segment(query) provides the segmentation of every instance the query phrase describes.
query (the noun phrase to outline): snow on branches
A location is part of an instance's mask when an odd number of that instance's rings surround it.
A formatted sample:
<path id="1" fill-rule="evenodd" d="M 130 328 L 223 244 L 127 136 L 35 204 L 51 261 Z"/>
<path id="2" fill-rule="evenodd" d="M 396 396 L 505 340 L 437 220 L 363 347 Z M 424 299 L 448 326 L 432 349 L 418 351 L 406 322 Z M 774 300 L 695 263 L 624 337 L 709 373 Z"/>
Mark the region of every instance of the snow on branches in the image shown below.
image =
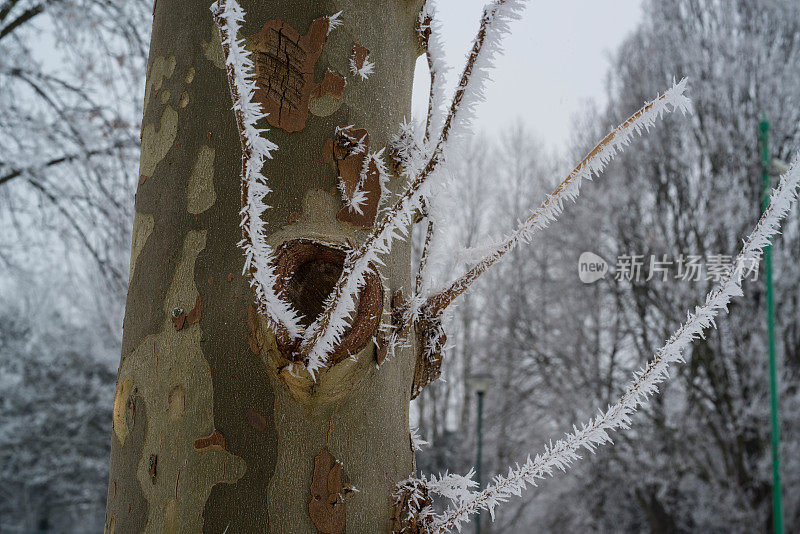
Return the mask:
<path id="1" fill-rule="evenodd" d="M 474 512 L 485 508 L 493 515 L 496 505 L 522 492 L 528 484 L 536 485 L 538 480 L 552 475 L 557 468 L 564 471 L 576 460 L 582 458 L 579 454 L 582 449 L 593 452 L 597 446 L 611 442 L 608 431 L 630 428 L 632 414 L 658 391 L 658 384 L 669 378 L 669 365 L 684 362 L 682 352 L 696 339 L 704 337 L 704 332 L 715 324 L 715 318 L 721 310 L 725 310 L 733 297 L 744 296 L 741 285 L 745 276 L 755 268 L 765 248 L 779 231 L 781 221 L 795 204 L 800 184 L 800 153 L 798 153 L 788 171 L 781 177 L 778 187 L 772 191 L 769 205 L 744 243 L 741 251 L 718 284 L 706 297 L 704 303 L 688 315 L 686 322 L 675 331 L 665 344 L 644 367 L 634 373 L 633 378 L 617 402 L 583 425 L 556 442 L 547 444 L 543 451 L 514 470 L 510 468 L 507 475 L 498 475 L 484 491 L 469 494 L 461 493 L 459 502 L 434 518 L 430 532 L 440 534 L 459 527 Z"/>
<path id="2" fill-rule="evenodd" d="M 600 175 L 610 161 L 630 143 L 634 136 L 650 129 L 666 113 L 678 111 L 685 113 L 690 110 L 690 101 L 684 94 L 688 80 L 684 78 L 664 93 L 646 104 L 623 123 L 606 135 L 569 174 L 532 214 L 529 218 L 520 225 L 511 236 L 494 245 L 480 249 L 486 255 L 465 274 L 432 296 L 429 300 L 427 306 L 430 313 L 438 314 L 458 297 L 466 291 L 479 276 L 520 243 L 529 243 L 537 232 L 545 228 L 562 213 L 565 201 L 577 199 L 583 181 Z"/>
<path id="3" fill-rule="evenodd" d="M 427 163 L 415 162 L 407 164 L 405 172 L 420 169 L 412 178 L 408 187 L 399 197 L 367 239 L 347 257 L 341 276 L 325 304 L 325 309 L 305 332 L 299 351 L 307 368 L 312 375 L 325 366 L 329 355 L 348 327 L 348 320 L 355 308 L 356 296 L 365 283 L 365 275 L 371 265 L 382 265 L 380 257 L 389 252 L 394 239 L 407 237 L 416 213 L 422 210 L 424 200 L 430 196 L 442 172 L 441 165 L 445 160 L 450 138 L 467 130 L 476 104 L 483 98 L 483 87 L 494 58 L 501 49 L 501 39 L 509 30 L 510 21 L 518 18 L 525 2 L 521 0 L 494 0 L 484 10 L 480 27 L 434 149 L 430 152 L 411 149 L 406 152 L 411 156 L 425 157 Z"/>
<path id="4" fill-rule="evenodd" d="M 254 101 L 255 86 L 253 61 L 237 35 L 244 18 L 244 11 L 235 0 L 219 0 L 210 7 L 219 31 L 225 58 L 229 86 L 233 101 L 233 107 L 242 147 L 242 209 L 240 213 L 243 238 L 239 244 L 245 252 L 244 273 L 250 275 L 250 282 L 256 294 L 259 310 L 269 321 L 277 334 L 297 338 L 303 333 L 299 315 L 290 304 L 275 292 L 276 277 L 271 261 L 273 252 L 267 241 L 261 216 L 269 207 L 264 200 L 271 191 L 261 170 L 266 159 L 271 159 L 271 152 L 278 147 L 262 135 L 267 129 L 257 127 L 258 122 L 266 117 L 258 103 Z"/>

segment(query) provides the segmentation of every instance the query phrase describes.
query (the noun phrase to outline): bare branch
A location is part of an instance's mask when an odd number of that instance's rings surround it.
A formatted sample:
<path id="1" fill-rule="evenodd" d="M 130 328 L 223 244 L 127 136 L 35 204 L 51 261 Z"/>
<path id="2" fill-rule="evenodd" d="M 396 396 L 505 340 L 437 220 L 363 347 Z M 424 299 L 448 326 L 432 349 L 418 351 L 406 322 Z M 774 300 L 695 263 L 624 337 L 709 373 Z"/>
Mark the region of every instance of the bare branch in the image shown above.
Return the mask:
<path id="1" fill-rule="evenodd" d="M 128 148 L 134 148 L 139 145 L 133 142 L 129 143 L 120 142 L 115 143 L 108 147 L 97 149 L 88 150 L 83 152 L 68 154 L 52 159 L 35 166 L 23 168 L 15 168 L 0 177 L 0 186 L 22 175 L 27 174 L 39 169 L 55 166 L 61 164 L 89 158 L 99 155 L 106 155 L 111 154 L 117 150 Z"/>
<path id="2" fill-rule="evenodd" d="M 469 289 L 476 280 L 493 265 L 521 242 L 529 243 L 537 232 L 545 228 L 561 214 L 565 200 L 575 199 L 578 195 L 582 181 L 599 175 L 616 154 L 627 146 L 635 135 L 649 129 L 664 113 L 679 110 L 685 112 L 689 110 L 689 100 L 684 95 L 687 80 L 684 78 L 663 94 L 645 105 L 598 143 L 531 215 L 510 237 L 490 248 L 490 252 L 466 273 L 445 288 L 432 295 L 425 304 L 426 313 L 438 315 L 459 296 Z"/>
<path id="3" fill-rule="evenodd" d="M 9 35 L 16 29 L 44 11 L 44 4 L 40 4 L 26 10 L 6 25 L 0 30 L 0 40 Z"/>

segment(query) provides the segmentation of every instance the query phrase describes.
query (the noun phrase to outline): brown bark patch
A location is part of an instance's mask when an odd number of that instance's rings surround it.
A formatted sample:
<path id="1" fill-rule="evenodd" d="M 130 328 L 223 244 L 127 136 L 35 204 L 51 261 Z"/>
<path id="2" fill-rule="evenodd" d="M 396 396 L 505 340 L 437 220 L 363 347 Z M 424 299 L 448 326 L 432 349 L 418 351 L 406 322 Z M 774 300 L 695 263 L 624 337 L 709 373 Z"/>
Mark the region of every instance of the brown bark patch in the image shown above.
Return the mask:
<path id="1" fill-rule="evenodd" d="M 366 130 L 347 126 L 338 128 L 334 139 L 326 141 L 323 151 L 323 158 L 325 162 L 335 164 L 341 193 L 343 198 L 347 201 L 352 201 L 357 190 L 363 191 L 366 199 L 360 206 L 360 214 L 358 209 L 346 205 L 341 208 L 337 214 L 337 220 L 361 229 L 367 229 L 373 226 L 376 218 L 381 196 L 380 174 L 376 163 L 370 160 L 362 183 L 361 176 L 367 159 L 370 146 L 370 137 Z"/>
<path id="2" fill-rule="evenodd" d="M 424 484 L 413 483 L 401 486 L 395 494 L 395 500 L 391 520 L 391 534 L 424 534 L 430 532 L 431 521 L 430 516 L 424 517 L 421 513 L 424 508 L 433 504 L 427 488 Z"/>
<path id="3" fill-rule="evenodd" d="M 441 375 L 441 370 L 443 358 L 443 348 L 446 342 L 446 335 L 442 327 L 441 315 L 431 318 L 423 314 L 415 325 L 418 336 L 418 348 L 411 399 L 416 398 L 426 386 L 438 379 Z"/>
<path id="4" fill-rule="evenodd" d="M 195 452 L 201 452 L 213 450 L 220 451 L 225 451 L 227 444 L 225 438 L 219 430 L 215 429 L 208 436 L 202 437 L 195 440 L 193 445 Z"/>
<path id="5" fill-rule="evenodd" d="M 148 473 L 154 484 L 155 482 L 157 472 L 157 468 L 158 456 L 152 453 L 149 458 L 148 465 Z"/>
<path id="6" fill-rule="evenodd" d="M 304 315 L 304 322 L 306 326 L 312 323 L 323 310 L 325 301 L 335 285 L 341 273 L 346 255 L 345 251 L 331 246 L 306 240 L 295 240 L 286 243 L 279 248 L 276 260 L 276 273 L 278 280 L 276 287 L 278 294 L 290 301 L 295 308 Z M 383 307 L 383 287 L 377 271 L 373 268 L 366 276 L 367 281 L 359 296 L 355 315 L 350 328 L 344 335 L 331 354 L 332 363 L 336 363 L 364 348 L 372 339 L 379 325 Z M 300 361 L 300 356 L 295 354 L 299 341 L 292 342 L 278 336 L 277 342 L 279 350 L 286 359 L 292 361 Z"/>
<path id="7" fill-rule="evenodd" d="M 185 326 L 194 324 L 200 321 L 202 313 L 202 298 L 198 294 L 194 307 L 190 310 L 188 314 L 180 308 L 175 308 L 172 313 L 172 321 L 176 330 L 182 330 Z"/>
<path id="8" fill-rule="evenodd" d="M 194 324 L 200 321 L 202 313 L 202 296 L 198 295 L 194 306 L 190 312 L 188 313 L 186 323 L 190 325 Z"/>
<path id="9" fill-rule="evenodd" d="M 370 51 L 359 42 L 355 41 L 353 48 L 352 55 L 352 59 L 353 65 L 356 70 L 361 70 L 363 67 L 367 57 Z"/>
<path id="10" fill-rule="evenodd" d="M 314 458 L 314 469 L 312 481 L 310 488 L 311 496 L 308 506 L 308 512 L 312 522 L 318 531 L 324 534 L 341 534 L 344 530 L 346 522 L 346 506 L 343 499 L 344 491 L 342 483 L 342 464 L 334 459 L 326 449 L 322 449 Z"/>
<path id="11" fill-rule="evenodd" d="M 265 431 L 267 427 L 266 421 L 264 417 L 253 409 L 248 409 L 245 413 L 245 417 L 250 425 L 257 430 L 261 432 Z"/>
<path id="12" fill-rule="evenodd" d="M 288 24 L 279 19 L 268 20 L 259 32 L 251 36 L 257 88 L 254 98 L 263 105 L 269 124 L 289 132 L 301 131 L 305 126 L 309 115 L 309 102 L 311 98 L 329 95 L 340 100 L 344 87 L 344 79 L 338 74 L 328 71 L 320 83 L 314 82 L 314 69 L 327 38 L 329 23 L 328 17 L 320 17 L 312 22 L 306 34 L 302 35 Z"/>

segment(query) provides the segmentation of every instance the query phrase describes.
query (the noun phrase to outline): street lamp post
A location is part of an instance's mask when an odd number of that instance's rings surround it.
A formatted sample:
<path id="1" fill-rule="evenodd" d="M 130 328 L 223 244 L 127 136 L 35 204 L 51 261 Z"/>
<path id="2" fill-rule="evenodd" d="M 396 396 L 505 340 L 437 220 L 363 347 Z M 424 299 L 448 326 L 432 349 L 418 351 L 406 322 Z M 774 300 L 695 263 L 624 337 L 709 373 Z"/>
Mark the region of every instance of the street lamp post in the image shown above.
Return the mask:
<path id="1" fill-rule="evenodd" d="M 477 394 L 477 423 L 476 427 L 477 439 L 476 479 L 479 492 L 482 487 L 482 427 L 483 405 L 484 394 L 490 386 L 492 381 L 492 377 L 484 373 L 472 375 L 468 377 L 467 386 Z M 475 522 L 475 530 L 476 534 L 481 534 L 481 513 L 478 509 Z"/>
<path id="2" fill-rule="evenodd" d="M 771 442 L 773 485 L 772 491 L 773 501 L 773 528 L 774 534 L 783 534 L 783 527 L 779 448 L 780 444 L 779 419 L 779 407 L 776 360 L 774 306 L 771 252 L 771 246 L 766 246 L 763 252 L 765 271 L 767 326 L 769 369 L 771 420 Z M 762 192 L 762 211 L 766 210 L 769 204 L 770 174 L 771 161 L 768 144 L 769 123 L 765 114 L 760 124 L 760 137 L 762 153 L 763 181 Z M 772 162 L 774 167 L 779 162 Z"/>

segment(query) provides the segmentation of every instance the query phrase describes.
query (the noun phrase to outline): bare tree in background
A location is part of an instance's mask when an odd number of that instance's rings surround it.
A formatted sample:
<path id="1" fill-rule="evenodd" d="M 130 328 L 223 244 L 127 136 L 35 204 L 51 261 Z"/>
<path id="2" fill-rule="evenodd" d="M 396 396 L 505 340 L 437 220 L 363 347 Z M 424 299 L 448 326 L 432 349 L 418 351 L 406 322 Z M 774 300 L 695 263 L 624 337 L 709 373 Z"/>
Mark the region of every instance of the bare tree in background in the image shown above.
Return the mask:
<path id="1" fill-rule="evenodd" d="M 0 532 L 100 531 L 107 475 L 108 433 L 114 377 L 108 363 L 118 350 L 130 245 L 130 208 L 136 183 L 142 91 L 151 4 L 141 0 L 0 0 L 0 228 L 0 405 Z"/>

